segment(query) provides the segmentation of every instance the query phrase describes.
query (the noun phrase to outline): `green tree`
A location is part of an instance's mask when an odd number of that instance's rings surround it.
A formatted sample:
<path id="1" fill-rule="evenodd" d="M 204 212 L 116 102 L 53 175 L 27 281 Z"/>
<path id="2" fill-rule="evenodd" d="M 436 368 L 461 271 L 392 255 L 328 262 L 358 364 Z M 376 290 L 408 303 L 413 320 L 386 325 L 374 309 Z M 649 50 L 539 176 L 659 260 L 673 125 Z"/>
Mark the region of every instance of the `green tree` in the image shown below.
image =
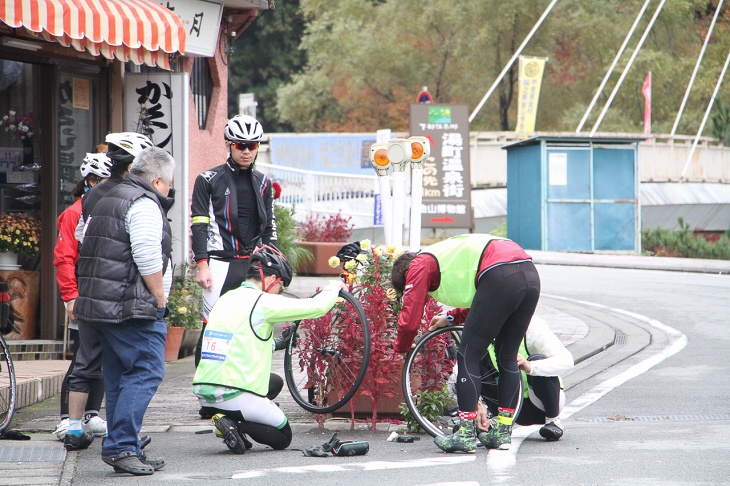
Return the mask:
<path id="1" fill-rule="evenodd" d="M 400 131 L 408 131 L 409 107 L 422 86 L 428 86 L 436 103 L 459 103 L 474 108 L 505 66 L 547 6 L 550 0 L 464 0 L 451 9 L 435 2 L 379 0 L 300 0 L 300 11 L 305 28 L 300 47 L 307 60 L 301 70 L 292 70 L 291 80 L 279 85 L 276 104 L 281 121 L 297 131 L 372 131 L 385 126 Z M 645 0 L 561 0 L 523 50 L 522 55 L 548 57 L 538 113 L 537 129 L 544 131 L 575 131 Z M 644 99 L 640 89 L 648 72 L 652 71 L 652 130 L 656 133 L 669 133 L 717 4 L 717 0 L 676 0 L 666 3 L 599 127 L 600 131 L 637 132 L 643 129 Z M 677 131 L 694 135 L 730 47 L 730 7 L 722 11 Z M 471 130 L 514 130 L 517 111 L 517 72 L 515 63 L 472 123 Z M 590 131 L 659 3 L 651 3 L 583 128 Z"/>
<path id="2" fill-rule="evenodd" d="M 259 12 L 260 16 L 242 35 L 233 45 L 233 53 L 230 57 L 228 87 L 229 97 L 228 101 L 229 117 L 238 114 L 238 94 L 253 92 L 257 103 L 257 118 L 268 132 L 292 131 L 293 125 L 280 120 L 276 105 L 276 91 L 283 84 L 288 82 L 294 74 L 302 70 L 306 60 L 305 52 L 298 48 L 304 29 L 304 21 L 299 10 L 299 0 L 287 0 L 275 3 L 275 8 Z"/>

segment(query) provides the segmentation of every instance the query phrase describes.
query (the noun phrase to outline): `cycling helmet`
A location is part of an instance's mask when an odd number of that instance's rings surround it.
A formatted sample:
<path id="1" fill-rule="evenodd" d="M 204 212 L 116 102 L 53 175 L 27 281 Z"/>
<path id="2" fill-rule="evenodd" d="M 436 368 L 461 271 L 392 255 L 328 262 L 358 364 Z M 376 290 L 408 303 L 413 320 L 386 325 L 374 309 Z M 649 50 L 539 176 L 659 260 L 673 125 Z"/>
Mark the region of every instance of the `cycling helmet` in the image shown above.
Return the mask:
<path id="1" fill-rule="evenodd" d="M 111 177 L 111 168 L 114 164 L 105 153 L 87 153 L 83 160 L 83 162 L 80 167 L 80 171 L 84 179 L 89 175 L 92 174 L 105 179 Z"/>
<path id="2" fill-rule="evenodd" d="M 128 164 L 132 162 L 136 156 L 145 149 L 154 146 L 152 142 L 144 135 L 133 132 L 120 132 L 116 133 L 111 133 L 106 136 L 105 141 L 108 145 L 107 154 L 112 161 L 116 163 Z"/>
<path id="3" fill-rule="evenodd" d="M 272 273 L 281 278 L 283 282 L 284 287 L 288 287 L 292 280 L 293 273 L 291 265 L 283 254 L 276 249 L 266 245 L 254 250 L 250 257 L 252 269 L 261 269 L 266 273 Z"/>
<path id="4" fill-rule="evenodd" d="M 231 141 L 253 141 L 257 142 L 261 140 L 264 134 L 262 125 L 254 118 L 248 115 L 236 115 L 228 121 L 224 133 L 225 139 Z"/>

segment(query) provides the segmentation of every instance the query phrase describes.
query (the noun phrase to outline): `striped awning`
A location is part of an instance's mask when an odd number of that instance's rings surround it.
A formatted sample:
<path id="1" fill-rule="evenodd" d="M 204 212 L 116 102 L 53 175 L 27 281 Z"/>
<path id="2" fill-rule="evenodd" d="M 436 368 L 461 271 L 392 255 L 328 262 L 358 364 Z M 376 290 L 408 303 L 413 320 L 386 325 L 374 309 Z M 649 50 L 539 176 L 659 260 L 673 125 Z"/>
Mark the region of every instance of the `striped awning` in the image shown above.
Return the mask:
<path id="1" fill-rule="evenodd" d="M 0 0 L 0 21 L 13 28 L 23 27 L 36 36 L 42 36 L 48 40 L 54 40 L 65 46 L 71 46 L 80 51 L 87 51 L 96 56 L 101 55 L 109 59 L 115 58 L 140 64 L 170 68 L 168 55 L 177 52 L 184 53 L 186 34 L 182 21 L 178 16 L 154 0 Z"/>

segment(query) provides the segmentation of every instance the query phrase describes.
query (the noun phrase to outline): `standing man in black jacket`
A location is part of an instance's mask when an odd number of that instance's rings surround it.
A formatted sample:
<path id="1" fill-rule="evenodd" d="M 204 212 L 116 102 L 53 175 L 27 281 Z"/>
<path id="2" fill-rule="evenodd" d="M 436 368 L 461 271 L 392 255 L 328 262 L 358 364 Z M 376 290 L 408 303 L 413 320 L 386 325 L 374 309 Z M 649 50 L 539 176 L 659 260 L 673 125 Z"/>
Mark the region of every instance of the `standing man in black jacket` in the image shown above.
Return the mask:
<path id="1" fill-rule="evenodd" d="M 273 201 L 272 181 L 254 167 L 260 142 L 264 134 L 262 126 L 255 118 L 247 115 L 237 115 L 229 120 L 224 131 L 224 136 L 229 155 L 225 163 L 202 173 L 196 179 L 193 191 L 191 210 L 192 220 L 192 247 L 198 270 L 196 281 L 203 289 L 203 325 L 218 298 L 229 290 L 238 288 L 245 279 L 250 262 L 249 257 L 254 248 L 264 245 L 277 246 L 277 237 Z M 199 362 L 202 343 L 202 334 L 196 350 L 195 363 Z"/>
<path id="2" fill-rule="evenodd" d="M 169 195 L 173 181 L 174 161 L 166 151 L 154 147 L 143 150 L 135 159 L 125 180 L 113 188 L 92 210 L 77 265 L 77 276 L 79 292 L 74 311 L 81 325 L 90 325 L 97 333 L 101 343 L 104 379 L 106 387 L 107 436 L 102 447 L 102 459 L 117 471 L 148 476 L 164 466 L 164 460 L 150 458 L 143 453 L 138 435 L 148 406 L 164 376 L 164 352 L 167 330 L 164 318 L 172 278 L 171 271 L 172 232 L 166 216 L 174 201 Z"/>

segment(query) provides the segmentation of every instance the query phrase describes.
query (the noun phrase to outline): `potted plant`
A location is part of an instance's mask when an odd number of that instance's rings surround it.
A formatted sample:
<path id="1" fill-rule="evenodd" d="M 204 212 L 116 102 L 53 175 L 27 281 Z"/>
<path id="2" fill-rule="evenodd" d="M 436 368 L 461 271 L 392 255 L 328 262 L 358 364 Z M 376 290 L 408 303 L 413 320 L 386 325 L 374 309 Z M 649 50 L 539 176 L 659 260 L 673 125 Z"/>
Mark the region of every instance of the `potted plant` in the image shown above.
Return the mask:
<path id="1" fill-rule="evenodd" d="M 369 367 L 363 382 L 350 402 L 349 411 L 353 428 L 355 415 L 368 416 L 372 423 L 371 428 L 376 429 L 378 416 L 401 417 L 400 406 L 403 400 L 401 386 L 401 377 L 404 358 L 392 348 L 396 337 L 398 316 L 402 307 L 390 282 L 392 263 L 402 253 L 393 246 L 388 247 L 380 246 L 374 248 L 369 240 L 363 240 L 350 246 L 360 250 L 356 256 L 351 251 L 347 260 L 343 262 L 336 255 L 329 259 L 330 265 L 341 271 L 349 287 L 349 291 L 355 295 L 362 306 L 367 318 L 371 339 Z M 421 330 L 425 331 L 430 324 L 431 317 L 441 312 L 441 306 L 433 299 L 428 300 L 421 322 Z"/>
<path id="2" fill-rule="evenodd" d="M 188 354 L 194 349 L 200 335 L 202 324 L 201 318 L 202 304 L 202 291 L 200 287 L 195 281 L 193 266 L 183 263 L 179 275 L 175 275 L 177 269 L 173 269 L 173 281 L 168 300 L 169 313 L 166 319 L 168 330 L 165 355 L 165 361 L 172 361 Z"/>
<path id="3" fill-rule="evenodd" d="M 4 270 L 16 270 L 19 268 L 18 259 L 25 260 L 32 258 L 39 251 L 40 235 L 41 233 L 40 222 L 37 218 L 21 213 L 0 213 L 0 264 Z"/>
<path id="4" fill-rule="evenodd" d="M 347 240 L 351 237 L 354 226 L 351 222 L 351 217 L 344 217 L 339 211 L 337 214 L 328 216 L 320 215 L 308 215 L 306 219 L 297 225 L 297 235 L 299 239 L 297 243 L 310 251 L 313 257 L 311 261 L 300 262 L 296 268 L 298 273 L 306 275 L 339 275 L 341 269 L 331 267 L 328 263 L 330 257 L 335 254 L 343 245 L 347 244 Z"/>
<path id="5" fill-rule="evenodd" d="M 276 220 L 278 240 L 277 247 L 286 257 L 294 269 L 304 265 L 309 264 L 313 262 L 313 256 L 311 252 L 297 241 L 297 223 L 294 218 L 295 210 L 295 206 L 289 207 L 276 203 L 274 205 L 274 212 Z"/>

